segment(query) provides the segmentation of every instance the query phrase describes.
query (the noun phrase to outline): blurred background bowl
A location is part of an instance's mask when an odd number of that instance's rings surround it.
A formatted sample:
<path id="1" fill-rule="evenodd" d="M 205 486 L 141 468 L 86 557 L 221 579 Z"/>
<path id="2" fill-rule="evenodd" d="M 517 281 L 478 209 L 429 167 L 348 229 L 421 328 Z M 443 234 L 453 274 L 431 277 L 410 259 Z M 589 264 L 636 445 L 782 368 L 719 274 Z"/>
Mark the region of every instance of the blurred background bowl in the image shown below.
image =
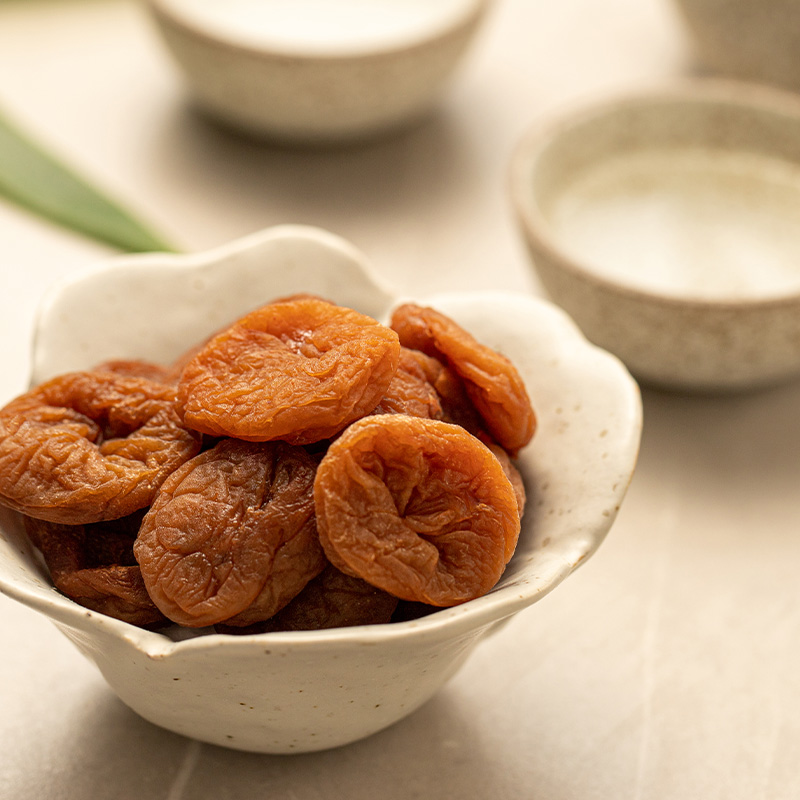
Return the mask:
<path id="1" fill-rule="evenodd" d="M 407 124 L 423 115 L 436 103 L 465 53 L 489 7 L 491 0 L 339 0 L 321 3 L 317 0 L 174 0 L 149 0 L 148 5 L 165 43 L 183 73 L 196 104 L 215 117 L 244 131 L 291 142 L 321 143 L 364 138 Z"/>
<path id="2" fill-rule="evenodd" d="M 518 146 L 511 165 L 511 193 L 520 227 L 540 280 L 551 298 L 573 317 L 590 340 L 618 355 L 641 381 L 673 388 L 708 391 L 745 389 L 786 379 L 800 373 L 800 99 L 787 92 L 733 82 L 697 81 L 670 88 L 611 98 L 535 126 Z"/>
<path id="3" fill-rule="evenodd" d="M 691 36 L 698 56 L 705 66 L 720 75 L 768 83 L 795 90 L 800 90 L 800 4 L 795 0 L 675 0 Z"/>

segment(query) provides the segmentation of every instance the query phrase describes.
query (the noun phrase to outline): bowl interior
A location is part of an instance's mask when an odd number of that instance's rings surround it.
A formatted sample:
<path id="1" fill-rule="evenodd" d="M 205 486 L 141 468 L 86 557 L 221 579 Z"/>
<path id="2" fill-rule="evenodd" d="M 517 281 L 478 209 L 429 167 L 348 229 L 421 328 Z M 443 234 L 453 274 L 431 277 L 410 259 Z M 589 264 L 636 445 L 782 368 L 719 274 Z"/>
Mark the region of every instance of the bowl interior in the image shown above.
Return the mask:
<path id="1" fill-rule="evenodd" d="M 800 296 L 800 106 L 795 99 L 771 91 L 717 84 L 625 98 L 580 112 L 529 138 L 520 148 L 515 167 L 515 195 L 530 232 L 563 257 L 567 266 L 626 289 L 685 301 L 738 303 Z"/>

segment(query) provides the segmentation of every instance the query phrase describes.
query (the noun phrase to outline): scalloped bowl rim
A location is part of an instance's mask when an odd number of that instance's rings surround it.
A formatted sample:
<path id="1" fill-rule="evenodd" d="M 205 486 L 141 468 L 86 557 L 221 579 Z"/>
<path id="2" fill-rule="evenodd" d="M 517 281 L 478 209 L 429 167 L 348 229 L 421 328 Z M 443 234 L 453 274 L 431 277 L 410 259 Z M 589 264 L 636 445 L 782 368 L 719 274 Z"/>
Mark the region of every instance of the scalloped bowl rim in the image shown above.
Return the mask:
<path id="1" fill-rule="evenodd" d="M 175 641 L 161 633 L 144 630 L 79 606 L 52 589 L 45 591 L 22 585 L 4 575 L 0 564 L 0 591 L 58 622 L 88 633 L 99 629 L 129 643 L 151 658 L 161 658 L 191 650 L 240 649 L 269 642 L 272 647 L 316 647 L 331 643 L 372 645 L 406 638 L 427 639 L 459 635 L 505 619 L 547 595 L 598 548 L 613 523 L 635 468 L 641 431 L 641 400 L 638 387 L 619 359 L 589 343 L 567 315 L 547 301 L 531 296 L 512 295 L 502 292 L 480 292 L 480 302 L 507 304 L 519 314 L 536 313 L 565 343 L 565 349 L 572 349 L 608 375 L 617 385 L 622 408 L 624 434 L 619 443 L 622 480 L 600 500 L 595 521 L 555 557 L 544 559 L 545 570 L 498 587 L 482 598 L 414 620 L 387 624 L 312 631 L 234 636 L 211 634 Z M 271 244 L 305 243 L 329 252 L 341 260 L 352 262 L 353 274 L 359 274 L 377 299 L 383 297 L 390 306 L 407 299 L 393 293 L 373 271 L 362 254 L 348 242 L 324 230 L 302 225 L 279 225 L 205 252 L 182 255 L 150 254 L 117 257 L 56 283 L 41 303 L 34 339 L 34 376 L 42 370 L 40 352 L 57 323 L 64 295 L 113 274 L 120 278 L 156 268 L 163 274 L 189 272 L 202 268 L 223 271 L 230 262 L 243 254 L 258 252 Z M 451 293 L 414 299 L 439 307 L 477 301 L 479 293 Z"/>

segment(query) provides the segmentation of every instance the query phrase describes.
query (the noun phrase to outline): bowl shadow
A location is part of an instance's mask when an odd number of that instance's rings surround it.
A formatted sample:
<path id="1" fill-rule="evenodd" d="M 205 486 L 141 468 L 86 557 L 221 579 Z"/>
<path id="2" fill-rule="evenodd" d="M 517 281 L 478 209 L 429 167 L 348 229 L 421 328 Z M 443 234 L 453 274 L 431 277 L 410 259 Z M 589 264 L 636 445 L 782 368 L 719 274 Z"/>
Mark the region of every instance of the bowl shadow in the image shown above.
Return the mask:
<path id="1" fill-rule="evenodd" d="M 113 695 L 99 687 L 85 699 L 80 715 L 59 730 L 72 732 L 43 745 L 58 756 L 49 756 L 48 784 L 61 787 L 63 800 L 102 796 L 108 799 L 138 797 L 171 800 L 217 800 L 221 795 L 228 798 L 264 796 L 314 800 L 322 796 L 348 797 L 352 800 L 370 800 L 383 796 L 396 796 L 390 787 L 401 786 L 403 796 L 436 797 L 446 788 L 448 795 L 466 797 L 485 796 L 512 796 L 515 790 L 512 778 L 482 744 L 481 735 L 446 688 L 416 712 L 387 729 L 361 741 L 331 750 L 288 756 L 253 754 L 205 744 L 162 729 L 140 718 Z M 18 790 L 18 800 L 41 796 L 42 778 L 34 769 Z M 36 752 L 20 755 L 30 764 L 40 761 L 43 743 L 38 742 Z"/>
<path id="2" fill-rule="evenodd" d="M 213 119 L 186 100 L 166 116 L 159 132 L 150 143 L 148 157 L 164 185 L 182 187 L 177 203 L 206 206 L 197 210 L 197 218 L 208 214 L 212 208 L 224 216 L 227 208 L 236 209 L 230 220 L 239 226 L 238 233 L 246 233 L 278 223 L 297 222 L 325 226 L 347 237 L 350 228 L 364 224 L 358 220 L 385 220 L 386 226 L 432 207 L 445 206 L 454 191 L 476 191 L 476 187 L 464 185 L 474 171 L 469 168 L 473 155 L 471 145 L 458 123 L 457 110 L 442 104 L 407 126 L 377 138 L 341 144 L 304 146 L 261 139 L 235 130 Z"/>

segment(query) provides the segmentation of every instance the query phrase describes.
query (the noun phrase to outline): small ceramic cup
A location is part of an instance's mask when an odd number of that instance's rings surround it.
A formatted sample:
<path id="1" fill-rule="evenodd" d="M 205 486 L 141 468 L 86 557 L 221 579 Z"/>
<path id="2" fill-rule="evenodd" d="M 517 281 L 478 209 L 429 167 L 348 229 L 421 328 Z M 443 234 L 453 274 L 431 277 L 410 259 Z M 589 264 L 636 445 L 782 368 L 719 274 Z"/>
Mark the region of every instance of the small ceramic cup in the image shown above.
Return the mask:
<path id="1" fill-rule="evenodd" d="M 295 143 L 327 143 L 362 139 L 405 125 L 425 114 L 436 103 L 463 57 L 489 7 L 491 0 L 441 0 L 433 4 L 410 0 L 347 0 L 337 3 L 321 3 L 317 0 L 265 0 L 260 4 L 238 0 L 224 4 L 214 0 L 149 0 L 148 6 L 167 47 L 181 69 L 198 106 L 220 120 L 249 133 Z"/>
<path id="2" fill-rule="evenodd" d="M 537 272 L 547 293 L 575 319 L 589 339 L 619 356 L 640 380 L 665 387 L 702 391 L 739 390 L 777 382 L 800 374 L 800 100 L 789 93 L 735 83 L 701 81 L 613 98 L 582 107 L 532 129 L 518 145 L 511 165 L 511 194 L 519 225 Z"/>
<path id="3" fill-rule="evenodd" d="M 724 76 L 769 83 L 795 90 L 800 90 L 800 4 L 794 0 L 675 0 L 685 22 L 699 57 L 706 66 Z"/>

